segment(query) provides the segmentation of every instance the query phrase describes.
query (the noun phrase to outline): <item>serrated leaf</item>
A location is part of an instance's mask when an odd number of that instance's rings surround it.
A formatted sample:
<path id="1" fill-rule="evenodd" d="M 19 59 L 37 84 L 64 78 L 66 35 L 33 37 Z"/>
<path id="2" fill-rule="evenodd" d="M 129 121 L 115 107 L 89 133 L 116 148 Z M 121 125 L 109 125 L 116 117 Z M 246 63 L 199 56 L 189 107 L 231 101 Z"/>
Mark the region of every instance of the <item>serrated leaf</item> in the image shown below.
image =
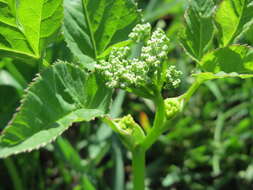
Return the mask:
<path id="1" fill-rule="evenodd" d="M 71 126 L 73 122 L 89 121 L 94 118 L 105 114 L 110 103 L 111 94 L 111 90 L 107 89 L 95 74 L 89 74 L 77 67 L 70 64 L 61 62 L 50 67 L 39 76 L 28 90 L 27 94 L 23 100 L 20 110 L 9 125 L 5 129 L 0 139 L 0 157 L 4 157 L 26 151 L 30 151 L 45 145 L 53 140 Z"/>
<path id="2" fill-rule="evenodd" d="M 93 68 L 94 61 L 98 55 L 102 54 L 105 49 L 110 45 L 127 39 L 128 34 L 132 28 L 139 20 L 139 14 L 136 5 L 130 0 L 66 0 L 64 5 L 65 9 L 64 28 L 65 39 L 70 49 L 74 55 L 78 58 L 80 63 L 84 64 L 85 67 L 89 68 Z"/>
<path id="3" fill-rule="evenodd" d="M 215 18 L 216 23 L 218 30 L 219 38 L 221 46 L 226 46 L 231 44 L 234 40 L 245 32 L 253 23 L 253 4 L 252 0 L 224 0 L 220 5 L 217 11 Z"/>
<path id="4" fill-rule="evenodd" d="M 212 16 L 215 8 L 215 4 L 216 4 L 215 0 L 205 0 L 207 1 L 199 0 L 191 0 L 190 5 L 191 5 L 191 9 L 193 9 L 197 11 L 198 11 L 200 16 L 207 17 Z"/>
<path id="5" fill-rule="evenodd" d="M 218 49 L 205 55 L 199 64 L 204 71 L 215 73 L 223 72 L 227 73 L 248 74 L 253 74 L 253 48 L 247 46 L 237 45 L 232 45 L 227 47 Z"/>
<path id="6" fill-rule="evenodd" d="M 212 41 L 214 33 L 214 26 L 212 18 L 212 14 L 214 10 L 214 4 L 212 0 L 203 1 L 199 0 L 194 0 L 196 1 L 191 1 L 191 5 L 190 6 L 186 12 L 185 17 L 186 22 L 186 26 L 180 36 L 182 45 L 188 54 L 194 59 L 198 61 L 200 60 L 205 53 L 209 50 L 210 44 Z"/>
<path id="7" fill-rule="evenodd" d="M 16 0 L 11 1 L 7 0 L 2 0 L 0 3 L 0 53 L 6 56 L 18 57 L 25 58 L 32 58 L 39 59 L 41 55 L 41 50 L 49 43 L 51 38 L 56 34 L 60 27 L 63 16 L 62 0 Z"/>

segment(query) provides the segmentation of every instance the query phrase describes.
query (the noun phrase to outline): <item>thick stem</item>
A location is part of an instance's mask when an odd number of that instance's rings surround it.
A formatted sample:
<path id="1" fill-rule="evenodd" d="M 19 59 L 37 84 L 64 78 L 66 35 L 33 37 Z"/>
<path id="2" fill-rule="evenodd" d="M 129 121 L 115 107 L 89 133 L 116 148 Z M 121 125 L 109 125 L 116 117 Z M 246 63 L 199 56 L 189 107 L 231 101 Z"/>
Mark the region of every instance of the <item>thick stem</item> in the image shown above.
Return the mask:
<path id="1" fill-rule="evenodd" d="M 133 190 L 144 190 L 145 188 L 145 150 L 144 150 L 141 148 L 137 148 L 132 151 L 132 159 L 133 177 Z"/>
<path id="2" fill-rule="evenodd" d="M 158 95 L 155 101 L 156 107 L 156 111 L 155 120 L 152 128 L 150 132 L 141 144 L 142 147 L 146 150 L 154 143 L 161 134 L 163 132 L 163 128 L 165 120 L 165 108 L 164 101 L 161 95 Z"/>

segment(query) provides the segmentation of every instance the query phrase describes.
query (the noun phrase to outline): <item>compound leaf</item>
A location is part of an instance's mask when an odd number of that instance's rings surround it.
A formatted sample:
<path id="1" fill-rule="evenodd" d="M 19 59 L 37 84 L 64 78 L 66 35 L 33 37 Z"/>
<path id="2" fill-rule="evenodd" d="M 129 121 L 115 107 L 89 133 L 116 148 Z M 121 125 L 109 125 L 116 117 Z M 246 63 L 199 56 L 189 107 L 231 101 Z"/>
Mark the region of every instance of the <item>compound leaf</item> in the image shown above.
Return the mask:
<path id="1" fill-rule="evenodd" d="M 204 71 L 210 72 L 216 74 L 220 72 L 229 73 L 234 73 L 230 76 L 234 75 L 243 74 L 249 75 L 253 74 L 253 48 L 247 46 L 237 45 L 232 45 L 230 46 L 218 49 L 205 55 L 199 64 Z"/>
<path id="2" fill-rule="evenodd" d="M 78 67 L 67 63 L 60 62 L 50 67 L 37 77 L 35 81 L 28 90 L 26 95 L 18 112 L 14 117 L 10 124 L 4 130 L 0 138 L 0 157 L 6 157 L 10 155 L 39 148 L 49 143 L 70 127 L 73 122 L 89 121 L 106 113 L 111 100 L 111 90 L 107 89 L 95 74 L 89 74 L 85 72 Z"/>
<path id="3" fill-rule="evenodd" d="M 201 0 L 195 0 L 194 2 L 193 0 L 185 15 L 186 25 L 186 26 L 182 33 L 181 34 L 180 39 L 181 37 L 181 43 L 187 53 L 194 59 L 198 61 L 201 59 L 204 54 L 208 51 L 214 35 L 214 26 L 212 18 L 212 14 L 214 11 L 214 4 L 212 0 L 203 1 Z"/>
<path id="4" fill-rule="evenodd" d="M 216 23 L 218 30 L 219 38 L 221 46 L 226 46 L 231 44 L 234 40 L 245 32 L 253 23 L 253 1 L 251 0 L 224 0 L 220 5 L 217 11 L 215 18 Z"/>
<path id="5" fill-rule="evenodd" d="M 132 0 L 66 0 L 64 5 L 65 9 L 64 24 L 64 28 L 65 39 L 68 45 L 74 56 L 78 58 L 79 62 L 89 69 L 93 68 L 94 61 L 98 55 L 102 54 L 105 49 L 110 45 L 127 39 L 127 34 L 131 31 L 132 27 L 139 22 L 139 14 L 135 5 Z"/>
<path id="6" fill-rule="evenodd" d="M 0 3 L 0 53 L 8 56 L 26 58 L 32 58 L 39 59 L 41 55 L 42 48 L 46 46 L 50 41 L 52 37 L 56 34 L 59 29 L 61 25 L 61 21 L 63 17 L 63 13 L 62 0 L 16 0 L 11 1 L 9 0 L 1 0 Z"/>

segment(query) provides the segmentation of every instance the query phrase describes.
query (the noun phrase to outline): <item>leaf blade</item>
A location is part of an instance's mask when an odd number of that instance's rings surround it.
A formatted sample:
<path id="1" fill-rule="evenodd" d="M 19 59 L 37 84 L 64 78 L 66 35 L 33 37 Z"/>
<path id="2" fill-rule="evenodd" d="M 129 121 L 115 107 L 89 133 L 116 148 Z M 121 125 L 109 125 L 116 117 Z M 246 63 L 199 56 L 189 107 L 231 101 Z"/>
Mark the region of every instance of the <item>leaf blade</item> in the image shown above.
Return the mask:
<path id="1" fill-rule="evenodd" d="M 98 55 L 102 54 L 105 49 L 109 46 L 113 44 L 127 39 L 127 34 L 131 31 L 132 27 L 139 22 L 139 14 L 136 5 L 130 0 L 89 0 L 85 1 L 77 0 L 74 1 L 66 0 L 64 5 L 65 9 L 64 24 L 63 28 L 65 36 L 65 40 L 74 56 L 78 59 L 80 63 L 85 63 L 85 68 L 92 69 L 94 66 L 94 62 Z"/>
<path id="2" fill-rule="evenodd" d="M 235 39 L 239 37 L 245 32 L 246 32 L 253 23 L 253 4 L 251 0 L 225 0 L 223 1 L 222 1 L 219 7 L 215 16 L 216 26 L 217 24 L 219 38 L 221 46 L 224 47 L 230 45 Z"/>
<path id="3" fill-rule="evenodd" d="M 40 75 L 29 89 L 20 110 L 9 125 L 4 131 L 0 139 L 0 157 L 5 157 L 14 154 L 39 148 L 49 143 L 66 130 L 74 122 L 89 121 L 98 116 L 105 114 L 109 106 L 111 93 L 108 89 L 96 80 L 94 74 L 89 75 L 77 67 L 66 63 L 58 63 L 48 69 Z"/>
<path id="4" fill-rule="evenodd" d="M 183 31 L 180 35 L 180 40 L 181 44 L 185 50 L 191 57 L 197 61 L 199 61 L 206 52 L 208 51 L 214 35 L 214 27 L 212 18 L 212 14 L 214 10 L 214 4 L 212 0 L 207 0 L 209 1 L 192 1 L 191 5 L 186 12 L 185 17 L 186 22 L 186 26 Z"/>
<path id="5" fill-rule="evenodd" d="M 38 59 L 40 58 L 42 49 L 51 41 L 53 36 L 58 32 L 61 25 L 61 21 L 63 17 L 62 10 L 62 0 L 42 0 L 34 1 L 28 0 L 26 1 L 23 0 L 19 1 L 6 1 L 0 2 L 0 53 L 9 56 L 17 58 L 26 58 Z"/>
<path id="6" fill-rule="evenodd" d="M 226 47 L 218 49 L 214 51 L 208 53 L 204 56 L 199 64 L 202 69 L 208 72 L 217 73 L 222 72 L 229 73 L 248 74 L 252 74 L 253 72 L 253 48 L 247 46 L 239 45 L 233 45 Z"/>

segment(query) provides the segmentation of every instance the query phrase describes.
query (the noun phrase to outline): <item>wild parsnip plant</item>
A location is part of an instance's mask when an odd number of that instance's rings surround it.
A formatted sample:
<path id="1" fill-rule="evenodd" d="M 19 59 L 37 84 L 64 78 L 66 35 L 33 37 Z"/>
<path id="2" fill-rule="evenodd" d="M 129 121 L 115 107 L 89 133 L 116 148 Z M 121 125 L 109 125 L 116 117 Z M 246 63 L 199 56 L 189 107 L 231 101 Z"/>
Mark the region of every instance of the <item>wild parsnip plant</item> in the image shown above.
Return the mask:
<path id="1" fill-rule="evenodd" d="M 45 59 L 45 48 L 59 32 L 63 15 L 63 2 L 59 0 L 48 1 L 44 0 L 33 2 L 34 6 L 30 7 L 30 1 L 14 1 L 0 0 L 0 24 L 0 52 L 6 55 L 24 60 L 35 60 L 41 67 L 41 71 L 28 88 L 23 98 L 21 106 L 0 137 L 0 157 L 5 158 L 11 155 L 34 150 L 42 147 L 53 141 L 73 124 L 86 121 L 91 121 L 97 118 L 104 122 L 118 135 L 122 142 L 132 154 L 133 182 L 134 190 L 145 190 L 145 153 L 156 142 L 160 135 L 168 129 L 172 119 L 181 113 L 184 107 L 201 84 L 208 80 L 232 77 L 248 78 L 253 76 L 253 49 L 247 45 L 235 44 L 253 23 L 253 0 L 225 0 L 219 3 L 213 0 L 192 0 L 185 14 L 185 26 L 180 35 L 181 44 L 185 51 L 196 63 L 196 71 L 191 75 L 196 79 L 188 90 L 183 94 L 177 97 L 163 97 L 163 91 L 171 92 L 180 85 L 182 72 L 174 65 L 168 61 L 168 56 L 170 40 L 161 28 L 152 29 L 152 25 L 142 19 L 141 12 L 132 0 L 65 0 L 64 5 L 64 15 L 63 36 L 76 61 L 75 63 L 70 63 L 60 60 L 51 65 Z M 138 124 L 130 114 L 121 118 L 113 118 L 109 115 L 112 93 L 116 87 L 143 98 L 149 99 L 154 103 L 156 110 L 152 126 L 147 128 Z"/>

